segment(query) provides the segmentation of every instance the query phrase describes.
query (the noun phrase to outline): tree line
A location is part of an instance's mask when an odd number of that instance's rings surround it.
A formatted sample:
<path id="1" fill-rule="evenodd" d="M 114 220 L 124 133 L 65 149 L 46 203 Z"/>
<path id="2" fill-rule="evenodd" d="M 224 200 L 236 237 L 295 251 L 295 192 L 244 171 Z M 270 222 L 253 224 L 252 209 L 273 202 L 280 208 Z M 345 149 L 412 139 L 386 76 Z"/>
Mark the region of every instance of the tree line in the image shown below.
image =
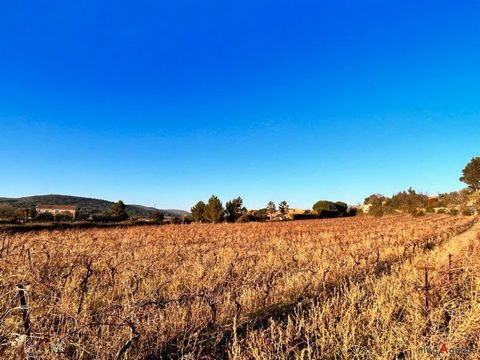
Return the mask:
<path id="1" fill-rule="evenodd" d="M 202 223 L 204 222 L 217 223 L 222 222 L 224 219 L 228 222 L 237 222 L 244 214 L 246 216 L 247 210 L 243 205 L 243 198 L 238 197 L 226 202 L 225 207 L 224 207 L 222 202 L 216 195 L 212 195 L 206 203 L 200 201 L 191 208 L 191 215 L 194 221 Z"/>
<path id="2" fill-rule="evenodd" d="M 405 191 L 401 191 L 390 197 L 385 196 L 381 194 L 373 194 L 364 199 L 364 210 L 370 215 L 377 216 L 381 216 L 399 213 L 407 213 L 416 216 L 421 216 L 427 213 L 447 213 L 452 215 L 456 215 L 460 214 L 468 216 L 480 213 L 480 205 L 472 195 L 480 192 L 480 157 L 473 157 L 462 171 L 462 176 L 458 179 L 465 183 L 468 187 L 459 191 L 455 191 L 448 193 L 442 193 L 437 196 L 430 196 L 418 192 L 411 188 Z"/>
<path id="3" fill-rule="evenodd" d="M 191 216 L 193 221 L 200 223 L 214 223 L 227 222 L 232 223 L 236 222 L 284 220 L 290 219 L 294 220 L 351 216 L 355 216 L 357 212 L 355 207 L 349 207 L 345 202 L 333 202 L 325 200 L 319 201 L 314 204 L 311 210 L 289 213 L 290 207 L 286 201 L 282 201 L 277 204 L 273 201 L 269 201 L 264 209 L 252 210 L 248 210 L 243 204 L 243 200 L 240 196 L 226 202 L 224 207 L 221 200 L 216 195 L 212 195 L 207 202 L 199 201 L 191 208 Z"/>

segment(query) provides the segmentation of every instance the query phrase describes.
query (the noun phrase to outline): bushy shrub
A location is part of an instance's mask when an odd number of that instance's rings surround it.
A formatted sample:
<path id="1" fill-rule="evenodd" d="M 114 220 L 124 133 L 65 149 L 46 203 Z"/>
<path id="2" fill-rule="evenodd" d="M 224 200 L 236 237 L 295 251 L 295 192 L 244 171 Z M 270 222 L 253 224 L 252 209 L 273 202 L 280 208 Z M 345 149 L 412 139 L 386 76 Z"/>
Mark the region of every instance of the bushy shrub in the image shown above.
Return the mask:
<path id="1" fill-rule="evenodd" d="M 73 216 L 68 213 L 62 213 L 55 215 L 55 216 L 54 220 L 58 222 L 69 222 L 73 220 Z"/>
<path id="2" fill-rule="evenodd" d="M 346 216 L 356 216 L 360 210 L 355 207 L 349 207 L 347 211 Z"/>
<path id="3" fill-rule="evenodd" d="M 245 223 L 250 221 L 250 217 L 247 213 L 243 213 L 242 215 L 235 220 L 235 222 L 240 223 Z"/>
<path id="4" fill-rule="evenodd" d="M 474 211 L 471 209 L 464 209 L 462 213 L 462 215 L 467 216 L 472 216 L 474 215 Z"/>
<path id="5" fill-rule="evenodd" d="M 449 214 L 455 216 L 459 214 L 459 211 L 456 209 L 450 209 Z"/>
<path id="6" fill-rule="evenodd" d="M 99 214 L 96 214 L 92 215 L 92 218 L 94 222 L 105 222 L 105 223 L 117 221 L 119 219 L 114 218 L 111 214 L 107 213 L 103 213 Z"/>
<path id="7" fill-rule="evenodd" d="M 373 216 L 380 217 L 384 215 L 385 215 L 384 208 L 381 206 L 373 206 L 368 210 L 368 214 Z"/>
<path id="8" fill-rule="evenodd" d="M 346 203 L 339 201 L 335 202 L 335 204 L 336 207 L 338 212 L 338 216 L 346 216 L 347 214 L 348 206 Z"/>
<path id="9" fill-rule="evenodd" d="M 45 213 L 41 213 L 37 214 L 35 218 L 34 217 L 34 221 L 39 222 L 50 222 L 54 221 L 54 217 L 53 214 L 46 212 Z"/>
<path id="10" fill-rule="evenodd" d="M 165 217 L 163 213 L 159 211 L 155 211 L 150 215 L 150 219 L 155 222 L 161 222 L 163 221 Z"/>
<path id="11" fill-rule="evenodd" d="M 0 219 L 5 220 L 11 220 L 15 218 L 15 211 L 16 209 L 12 206 L 8 204 L 0 204 Z"/>
<path id="12" fill-rule="evenodd" d="M 334 218 L 338 217 L 338 211 L 334 210 L 330 210 L 324 209 L 323 210 L 319 210 L 317 213 L 319 218 Z"/>
<path id="13" fill-rule="evenodd" d="M 292 220 L 304 220 L 317 219 L 321 217 L 317 214 L 307 213 L 303 213 L 305 214 L 291 214 Z"/>
<path id="14" fill-rule="evenodd" d="M 437 210 L 437 214 L 445 214 L 446 213 L 446 209 L 445 208 L 441 208 Z"/>

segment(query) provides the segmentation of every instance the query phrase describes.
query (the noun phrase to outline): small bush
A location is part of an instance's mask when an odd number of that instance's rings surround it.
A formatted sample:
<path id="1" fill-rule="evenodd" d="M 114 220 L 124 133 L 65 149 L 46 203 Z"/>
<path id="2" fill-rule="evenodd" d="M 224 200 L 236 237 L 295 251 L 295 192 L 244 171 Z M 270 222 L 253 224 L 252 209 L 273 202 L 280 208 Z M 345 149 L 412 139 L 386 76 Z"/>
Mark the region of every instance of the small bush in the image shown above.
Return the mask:
<path id="1" fill-rule="evenodd" d="M 53 214 L 46 212 L 45 213 L 41 213 L 37 214 L 37 215 L 34 219 L 34 221 L 39 222 L 50 222 L 54 221 L 54 217 Z"/>
<path id="2" fill-rule="evenodd" d="M 459 213 L 460 212 L 456 209 L 450 209 L 449 214 L 455 216 L 457 216 Z"/>
<path id="3" fill-rule="evenodd" d="M 311 214 L 304 213 L 306 214 L 294 214 L 291 216 L 292 220 L 302 220 L 319 219 L 320 217 L 320 216 L 316 214 Z"/>
<path id="4" fill-rule="evenodd" d="M 235 222 L 240 223 L 245 223 L 250 221 L 250 216 L 246 213 L 242 214 L 239 218 L 237 218 Z"/>
<path id="5" fill-rule="evenodd" d="M 346 216 L 352 217 L 350 216 L 355 216 L 359 213 L 359 209 L 358 209 L 355 207 L 352 207 L 348 208 Z"/>
<path id="6" fill-rule="evenodd" d="M 472 216 L 474 215 L 474 211 L 471 209 L 464 209 L 462 213 L 462 215 L 467 216 Z"/>
<path id="7" fill-rule="evenodd" d="M 437 210 L 437 214 L 445 214 L 446 213 L 446 209 L 442 208 L 441 208 Z"/>
<path id="8" fill-rule="evenodd" d="M 337 210 L 331 210 L 323 209 L 317 211 L 319 219 L 320 218 L 335 218 L 339 215 Z"/>

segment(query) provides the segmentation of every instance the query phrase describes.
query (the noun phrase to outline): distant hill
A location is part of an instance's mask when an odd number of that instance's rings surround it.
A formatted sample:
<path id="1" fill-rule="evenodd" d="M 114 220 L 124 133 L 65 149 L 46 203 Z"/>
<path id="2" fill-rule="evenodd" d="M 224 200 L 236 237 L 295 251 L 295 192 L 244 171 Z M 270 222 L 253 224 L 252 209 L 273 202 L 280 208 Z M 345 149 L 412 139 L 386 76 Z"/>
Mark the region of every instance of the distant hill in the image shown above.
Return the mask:
<path id="1" fill-rule="evenodd" d="M 17 198 L 10 198 L 0 197 L 0 203 L 7 203 L 18 208 L 30 208 L 39 205 L 74 205 L 78 207 L 80 211 L 90 213 L 99 213 L 108 212 L 115 203 L 107 200 L 73 196 L 65 195 L 50 194 L 48 195 L 40 195 Z M 157 209 L 140 205 L 130 205 L 126 204 L 126 210 L 129 216 L 148 216 L 154 211 L 159 211 L 170 216 L 180 216 L 190 214 L 187 212 L 182 210 L 172 209 Z"/>

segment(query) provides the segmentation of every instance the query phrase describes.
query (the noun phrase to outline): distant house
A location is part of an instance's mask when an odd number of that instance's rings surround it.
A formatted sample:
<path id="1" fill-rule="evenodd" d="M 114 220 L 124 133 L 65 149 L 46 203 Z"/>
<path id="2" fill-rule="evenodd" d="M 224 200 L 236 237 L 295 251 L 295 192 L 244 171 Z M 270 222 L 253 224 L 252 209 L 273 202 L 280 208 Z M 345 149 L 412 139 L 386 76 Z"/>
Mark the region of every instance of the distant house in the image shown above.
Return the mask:
<path id="1" fill-rule="evenodd" d="M 36 208 L 37 214 L 48 213 L 52 214 L 53 216 L 60 215 L 69 215 L 73 217 L 71 218 L 75 218 L 77 209 L 77 207 L 72 205 L 37 205 Z"/>

